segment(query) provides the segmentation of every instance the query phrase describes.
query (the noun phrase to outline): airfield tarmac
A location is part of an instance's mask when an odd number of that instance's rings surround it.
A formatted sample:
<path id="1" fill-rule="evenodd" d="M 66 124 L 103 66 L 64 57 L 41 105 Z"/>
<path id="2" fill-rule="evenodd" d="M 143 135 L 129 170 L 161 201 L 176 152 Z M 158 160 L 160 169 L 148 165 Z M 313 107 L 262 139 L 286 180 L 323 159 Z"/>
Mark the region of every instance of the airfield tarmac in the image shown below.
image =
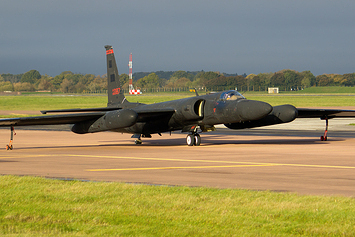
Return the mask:
<path id="1" fill-rule="evenodd" d="M 10 129 L 0 129 L 0 142 L 4 148 L 0 150 L 0 174 L 29 175 L 63 179 L 75 179 L 91 181 L 113 181 L 159 185 L 179 185 L 278 191 L 283 192 L 295 192 L 301 194 L 355 196 L 355 126 L 349 126 L 355 119 L 330 120 L 329 141 L 322 142 L 319 138 L 324 132 L 324 122 L 317 119 L 299 119 L 292 123 L 259 129 L 231 130 L 219 127 L 215 132 L 201 133 L 202 141 L 201 146 L 187 147 L 185 139 L 187 135 L 177 132 L 170 134 L 155 135 L 151 138 L 143 138 L 143 145 L 135 145 L 131 135 L 108 132 L 80 135 L 67 131 L 53 131 L 39 130 L 47 127 L 35 127 L 36 130 L 16 130 L 17 134 L 14 138 L 14 150 L 6 152 L 5 147 L 10 137 Z"/>

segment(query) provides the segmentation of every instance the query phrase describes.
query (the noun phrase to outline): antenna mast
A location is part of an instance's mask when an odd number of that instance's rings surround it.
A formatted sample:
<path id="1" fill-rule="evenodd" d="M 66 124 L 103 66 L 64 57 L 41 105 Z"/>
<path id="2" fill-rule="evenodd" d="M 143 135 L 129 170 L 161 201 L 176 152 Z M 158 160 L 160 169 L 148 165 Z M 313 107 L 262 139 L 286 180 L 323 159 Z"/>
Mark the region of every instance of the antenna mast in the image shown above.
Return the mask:
<path id="1" fill-rule="evenodd" d="M 141 94 L 141 91 L 139 89 L 137 90 L 134 89 L 132 79 L 132 63 L 133 65 L 132 58 L 132 52 L 129 57 L 129 65 L 128 63 L 129 69 L 129 94 Z"/>

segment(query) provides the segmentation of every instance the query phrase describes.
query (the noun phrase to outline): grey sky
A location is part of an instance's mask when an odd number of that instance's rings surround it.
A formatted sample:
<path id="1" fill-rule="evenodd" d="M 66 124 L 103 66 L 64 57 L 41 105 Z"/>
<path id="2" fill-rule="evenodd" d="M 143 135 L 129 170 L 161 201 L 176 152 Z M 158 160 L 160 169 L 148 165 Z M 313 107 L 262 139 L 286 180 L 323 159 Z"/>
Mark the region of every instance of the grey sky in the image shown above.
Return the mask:
<path id="1" fill-rule="evenodd" d="M 3 0 L 0 4 L 0 73 L 19 74 L 35 69 L 44 74 L 55 76 L 64 71 L 102 75 L 106 72 L 104 45 L 109 44 L 113 46 L 120 73 L 128 73 L 128 55 L 133 52 L 133 72 L 140 72 L 184 70 L 189 71 L 205 70 L 239 74 L 246 73 L 274 72 L 283 69 L 293 69 L 299 71 L 309 70 L 316 75 L 327 73 L 337 73 L 341 74 L 355 72 L 355 1 L 303 0 L 290 0 L 201 1 L 182 0 L 176 1 L 161 0 L 157 1 L 141 0 L 122 1 L 106 0 L 64 0 L 58 1 L 42 0 Z"/>

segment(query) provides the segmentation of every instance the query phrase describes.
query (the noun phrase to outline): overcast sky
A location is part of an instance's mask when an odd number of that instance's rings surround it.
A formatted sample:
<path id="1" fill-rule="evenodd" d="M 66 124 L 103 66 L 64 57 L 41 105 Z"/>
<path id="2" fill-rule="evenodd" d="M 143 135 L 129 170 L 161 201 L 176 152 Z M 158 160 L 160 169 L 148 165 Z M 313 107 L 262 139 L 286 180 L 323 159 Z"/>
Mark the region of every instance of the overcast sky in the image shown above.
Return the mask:
<path id="1" fill-rule="evenodd" d="M 173 71 L 177 70 L 194 71 L 215 71 L 244 74 L 278 71 L 282 69 L 293 69 L 299 71 L 310 70 L 313 74 L 334 73 L 342 74 L 355 72 L 355 1 L 335 0 L 248 0 L 243 1 L 233 0 L 210 1 L 206 0 L 178 0 L 174 1 L 162 0 L 132 0 L 128 1 L 112 0 L 57 0 L 1 0 L 0 7 L 0 73 L 20 74 L 35 69 L 44 74 L 55 76 L 64 71 L 71 71 L 77 73 L 101 75 L 106 73 L 105 51 L 104 45 L 109 44 L 113 46 L 120 73 L 128 73 L 128 64 L 129 54 L 133 52 L 133 72 Z"/>

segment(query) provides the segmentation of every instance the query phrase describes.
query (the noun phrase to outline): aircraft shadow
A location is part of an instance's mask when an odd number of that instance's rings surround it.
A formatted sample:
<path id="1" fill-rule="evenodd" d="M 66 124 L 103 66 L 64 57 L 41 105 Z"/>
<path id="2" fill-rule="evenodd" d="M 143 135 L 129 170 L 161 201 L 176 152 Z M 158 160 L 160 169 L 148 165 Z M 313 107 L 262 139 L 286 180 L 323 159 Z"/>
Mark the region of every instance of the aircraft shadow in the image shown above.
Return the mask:
<path id="1" fill-rule="evenodd" d="M 9 160 L 1 160 L 0 158 L 0 163 L 3 162 L 17 162 L 19 161 Z"/>
<path id="2" fill-rule="evenodd" d="M 302 145 L 323 144 L 328 144 L 329 142 L 338 141 L 342 141 L 345 139 L 333 139 L 326 141 L 319 141 L 321 140 L 316 138 L 294 139 L 277 139 L 269 140 L 265 139 L 249 140 L 234 140 L 220 139 L 216 140 L 211 138 L 212 139 L 206 138 L 208 139 L 203 139 L 202 143 L 204 144 L 208 143 L 211 145 L 226 145 L 230 144 L 239 145 L 249 144 L 258 145 Z"/>
<path id="3" fill-rule="evenodd" d="M 205 146 L 236 145 L 244 145 L 248 144 L 255 145 L 304 145 L 323 144 L 327 144 L 331 142 L 343 141 L 345 139 L 337 138 L 332 138 L 327 141 L 321 141 L 316 138 L 292 139 L 260 139 L 252 140 L 240 139 L 236 140 L 221 138 L 222 137 L 217 135 L 215 136 L 210 136 L 202 137 L 202 141 L 201 146 Z M 79 148 L 120 147 L 134 147 L 138 149 L 146 147 L 170 147 L 187 146 L 185 138 L 170 138 L 168 139 L 149 139 L 143 140 L 143 144 L 138 145 L 134 144 L 133 140 L 131 144 L 112 143 L 112 141 L 106 141 L 111 144 L 85 145 L 79 145 L 57 146 L 46 146 L 24 147 L 14 148 L 17 150 L 49 149 L 62 149 Z"/>

